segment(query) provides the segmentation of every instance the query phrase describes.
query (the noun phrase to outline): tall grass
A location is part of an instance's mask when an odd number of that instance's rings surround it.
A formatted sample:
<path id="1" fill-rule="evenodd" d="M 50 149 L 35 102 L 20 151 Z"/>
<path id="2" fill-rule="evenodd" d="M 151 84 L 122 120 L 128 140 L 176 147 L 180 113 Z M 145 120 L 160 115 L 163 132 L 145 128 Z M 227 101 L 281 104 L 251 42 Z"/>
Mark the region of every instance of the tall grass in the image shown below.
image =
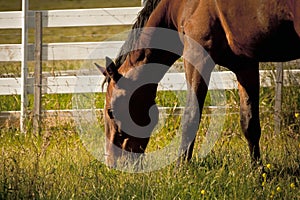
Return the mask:
<path id="1" fill-rule="evenodd" d="M 104 164 L 93 157 L 84 147 L 72 123 L 67 121 L 57 123 L 39 136 L 29 133 L 25 135 L 11 129 L 1 129 L 0 134 L 1 159 L 0 170 L 0 199 L 7 199 L 123 199 L 274 199 L 300 199 L 300 173 L 299 169 L 300 157 L 300 146 L 299 134 L 287 131 L 277 135 L 272 134 L 272 129 L 264 129 L 261 143 L 262 149 L 262 156 L 265 167 L 265 173 L 251 168 L 245 139 L 236 130 L 236 134 L 222 136 L 208 156 L 200 159 L 197 155 L 200 146 L 196 145 L 194 156 L 191 163 L 178 167 L 174 164 L 157 171 L 139 174 L 134 174 L 108 169 Z M 167 139 L 161 136 L 161 140 Z"/>

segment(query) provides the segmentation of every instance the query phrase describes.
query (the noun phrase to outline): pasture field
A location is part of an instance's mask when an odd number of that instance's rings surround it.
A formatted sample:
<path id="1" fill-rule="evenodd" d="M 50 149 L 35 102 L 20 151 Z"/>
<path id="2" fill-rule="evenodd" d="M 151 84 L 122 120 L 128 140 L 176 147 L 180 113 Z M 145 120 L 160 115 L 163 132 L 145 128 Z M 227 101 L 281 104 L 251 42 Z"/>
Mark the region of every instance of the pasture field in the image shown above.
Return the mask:
<path id="1" fill-rule="evenodd" d="M 300 146 L 299 133 L 285 127 L 285 131 L 277 135 L 273 134 L 271 122 L 273 118 L 268 114 L 263 116 L 262 129 L 263 133 L 261 142 L 262 150 L 262 157 L 265 168 L 264 174 L 259 170 L 252 169 L 249 162 L 249 157 L 246 143 L 237 126 L 238 116 L 234 115 L 227 117 L 225 126 L 222 135 L 210 153 L 204 158 L 198 158 L 199 142 L 203 137 L 205 126 L 200 128 L 194 155 L 191 163 L 178 167 L 173 164 L 157 171 L 136 174 L 123 172 L 107 168 L 104 164 L 93 157 L 84 147 L 72 122 L 68 121 L 47 121 L 44 125 L 48 127 L 43 131 L 42 135 L 33 135 L 30 130 L 26 135 L 21 134 L 15 129 L 11 127 L 0 130 L 1 163 L 0 168 L 0 199 L 300 199 L 300 173 L 299 168 L 300 156 Z M 172 130 L 166 131 L 152 139 L 149 145 L 149 151 L 155 150 L 157 145 L 165 145 L 168 135 Z"/>
<path id="2" fill-rule="evenodd" d="M 196 145 L 191 163 L 177 167 L 175 163 L 159 170 L 146 173 L 129 173 L 107 168 L 104 164 L 95 158 L 84 146 L 73 118 L 55 116 L 43 120 L 41 135 L 32 134 L 31 120 L 28 121 L 28 134 L 21 134 L 17 125 L 8 121 L 0 125 L 0 199 L 149 199 L 286 199 L 300 199 L 300 86 L 283 87 L 283 118 L 282 130 L 280 134 L 274 134 L 274 88 L 261 88 L 260 94 L 261 124 L 262 131 L 261 144 L 261 150 L 264 169 L 253 169 L 250 165 L 250 159 L 246 141 L 240 130 L 239 121 L 239 103 L 238 92 L 234 90 L 226 91 L 226 111 L 225 122 L 221 131 L 221 136 L 210 153 L 204 158 L 199 158 L 200 144 L 203 140 L 209 124 L 209 119 L 205 114 L 198 132 Z M 119 27 L 98 27 L 45 29 L 44 42 L 100 41 L 108 39 L 113 35 L 131 28 L 127 26 Z M 56 9 L 129 6 L 139 6 L 141 1 L 133 0 L 64 0 L 44 1 L 30 0 L 30 9 Z M 151 152 L 162 148 L 167 145 L 174 135 L 179 126 L 180 119 L 171 116 L 167 119 L 165 127 L 151 138 L 147 152 Z M 43 95 L 43 109 L 72 109 L 72 95 L 65 94 Z M 80 68 L 81 61 L 50 61 L 44 63 L 43 70 L 49 72 L 56 72 Z M 0 111 L 20 110 L 20 97 L 15 95 L 9 96 L 0 96 Z M 162 106 L 176 107 L 181 106 L 172 92 L 158 92 L 157 103 Z M 19 30 L 0 30 L 0 43 L 19 43 L 21 38 Z M 20 73 L 20 63 L 0 63 L 0 76 L 11 74 L 18 77 Z M 21 5 L 18 0 L 0 2 L 0 10 L 19 10 Z M 97 108 L 103 108 L 104 94 L 95 94 L 95 104 Z M 33 97 L 29 96 L 29 103 L 32 108 Z M 99 118 L 99 124 L 103 129 L 103 120 Z M 32 73 L 33 62 L 29 66 Z M 209 97 L 205 105 L 210 105 Z M 210 110 L 206 109 L 204 113 L 209 114 Z M 33 32 L 30 30 L 31 42 Z M 263 66 L 268 69 L 274 66 Z"/>

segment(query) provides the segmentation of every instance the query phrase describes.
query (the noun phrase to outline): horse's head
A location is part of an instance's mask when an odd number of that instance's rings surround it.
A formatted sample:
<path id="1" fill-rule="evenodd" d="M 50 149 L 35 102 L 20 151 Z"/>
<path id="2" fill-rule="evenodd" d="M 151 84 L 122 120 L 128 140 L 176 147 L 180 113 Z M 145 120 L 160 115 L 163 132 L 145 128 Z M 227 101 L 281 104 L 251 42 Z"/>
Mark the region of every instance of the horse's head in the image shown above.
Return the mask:
<path id="1" fill-rule="evenodd" d="M 106 58 L 106 68 L 97 66 L 104 76 L 106 76 L 107 84 L 106 98 L 104 111 L 106 140 L 106 163 L 110 166 L 115 166 L 117 160 L 124 157 L 137 158 L 144 152 L 149 140 L 150 135 L 158 120 L 158 110 L 155 104 L 155 98 L 157 85 L 151 81 L 145 82 L 143 76 L 149 77 L 149 72 L 141 67 L 137 68 L 134 68 L 130 66 L 129 62 L 124 62 L 118 70 L 114 63 L 111 59 Z"/>

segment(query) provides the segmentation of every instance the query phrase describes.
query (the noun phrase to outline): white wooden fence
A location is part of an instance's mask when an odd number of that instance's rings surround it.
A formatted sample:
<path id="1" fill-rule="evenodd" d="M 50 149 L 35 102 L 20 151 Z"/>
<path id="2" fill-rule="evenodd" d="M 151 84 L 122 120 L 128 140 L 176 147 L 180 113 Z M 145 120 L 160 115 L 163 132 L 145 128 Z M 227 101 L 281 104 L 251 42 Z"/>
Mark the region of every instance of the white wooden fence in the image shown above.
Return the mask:
<path id="1" fill-rule="evenodd" d="M 69 10 L 62 10 L 42 11 L 43 21 L 43 27 L 69 27 L 92 26 L 117 25 L 127 25 L 132 24 L 141 8 L 137 7 L 131 8 L 107 8 L 91 9 Z M 118 49 L 119 49 L 123 42 L 121 41 L 112 41 L 110 42 L 88 42 L 66 43 L 52 43 L 43 45 L 43 60 L 72 60 L 95 59 L 102 59 L 106 56 L 115 57 Z M 0 12 L 0 29 L 20 29 L 22 20 L 21 11 L 16 11 L 12 12 Z M 21 61 L 21 44 L 0 44 L 0 61 Z M 34 13 L 37 11 L 30 11 L 28 14 L 28 27 L 34 27 Z M 29 45 L 28 60 L 33 60 L 33 51 L 34 53 L 33 45 Z M 94 51 L 93 55 L 90 54 Z"/>
<path id="2" fill-rule="evenodd" d="M 4 44 L 0 45 L 0 61 L 21 61 L 22 65 L 21 68 L 22 73 L 20 78 L 12 79 L 1 79 L 2 86 L 1 87 L 2 94 L 21 94 L 21 124 L 20 122 L 21 131 L 23 131 L 23 122 L 26 117 L 26 99 L 29 85 L 30 88 L 30 80 L 27 79 L 27 60 L 33 60 L 33 45 L 27 45 L 27 35 L 29 27 L 34 27 L 35 23 L 35 13 L 38 11 L 28 11 L 28 0 L 22 0 L 22 11 L 0 12 L 0 29 L 22 29 L 22 44 Z M 69 10 L 60 10 L 42 11 L 42 19 L 44 27 L 60 27 L 83 26 L 123 25 L 132 24 L 137 14 L 141 7 L 136 7 L 132 8 L 111 8 L 91 9 Z M 123 42 L 119 41 L 115 42 L 83 43 L 53 43 L 43 45 L 43 51 L 42 60 L 66 60 L 89 59 L 99 59 L 104 58 L 105 55 L 112 57 L 116 56 L 117 51 Z M 97 53 L 92 54 L 97 56 L 93 58 L 90 54 L 97 49 Z M 15 90 L 11 88 L 21 88 Z"/>

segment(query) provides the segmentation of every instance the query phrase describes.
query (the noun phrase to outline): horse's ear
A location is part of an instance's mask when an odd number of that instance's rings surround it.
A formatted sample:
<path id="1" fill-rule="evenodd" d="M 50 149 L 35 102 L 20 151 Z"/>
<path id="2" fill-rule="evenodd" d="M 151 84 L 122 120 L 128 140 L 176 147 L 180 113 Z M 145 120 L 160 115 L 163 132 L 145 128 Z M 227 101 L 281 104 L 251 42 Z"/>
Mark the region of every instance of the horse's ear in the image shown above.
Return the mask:
<path id="1" fill-rule="evenodd" d="M 106 72 L 108 76 L 116 82 L 120 79 L 122 75 L 120 74 L 119 73 L 116 66 L 115 67 L 115 63 L 108 57 L 104 58 L 106 59 Z"/>
<path id="2" fill-rule="evenodd" d="M 106 68 L 105 68 L 101 66 L 96 63 L 94 63 L 95 65 L 101 73 L 105 76 L 107 76 Z"/>
<path id="3" fill-rule="evenodd" d="M 116 67 L 114 61 L 110 58 L 106 56 L 105 58 L 106 64 L 106 68 L 115 68 Z"/>
<path id="4" fill-rule="evenodd" d="M 123 76 L 120 74 L 119 73 L 116 66 L 115 67 L 115 63 L 108 57 L 104 58 L 106 59 L 106 68 L 101 66 L 96 63 L 94 63 L 95 65 L 104 76 L 109 77 L 115 81 L 116 82 Z"/>

